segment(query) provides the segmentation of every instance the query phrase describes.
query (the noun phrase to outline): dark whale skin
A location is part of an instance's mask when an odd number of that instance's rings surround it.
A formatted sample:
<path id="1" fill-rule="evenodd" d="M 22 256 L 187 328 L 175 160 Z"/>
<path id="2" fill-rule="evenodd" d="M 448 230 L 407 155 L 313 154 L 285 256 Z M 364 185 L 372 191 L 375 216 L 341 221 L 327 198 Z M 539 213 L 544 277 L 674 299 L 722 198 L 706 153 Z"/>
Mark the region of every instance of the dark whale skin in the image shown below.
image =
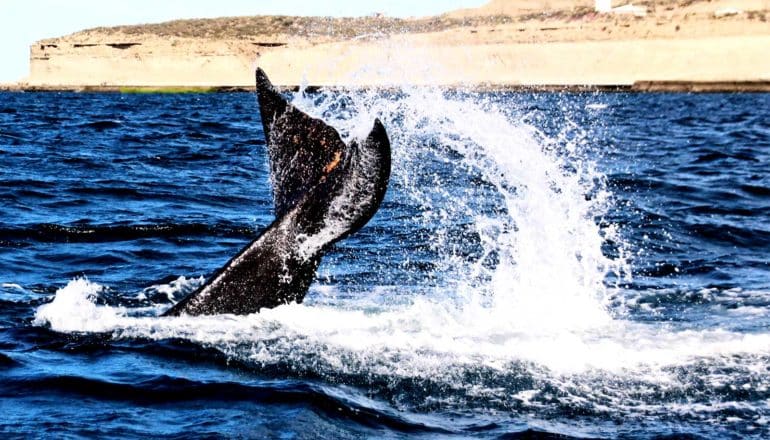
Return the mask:
<path id="1" fill-rule="evenodd" d="M 354 141 L 346 145 L 335 129 L 295 108 L 284 99 L 262 70 L 256 72 L 257 92 L 263 126 L 267 141 L 276 218 L 261 234 L 221 268 L 202 286 L 168 310 L 164 316 L 228 314 L 244 315 L 292 302 L 302 302 L 312 281 L 325 251 L 336 242 L 359 230 L 375 215 L 386 193 L 391 169 L 391 153 L 389 140 L 383 124 L 376 118 L 371 132 L 360 145 Z"/>

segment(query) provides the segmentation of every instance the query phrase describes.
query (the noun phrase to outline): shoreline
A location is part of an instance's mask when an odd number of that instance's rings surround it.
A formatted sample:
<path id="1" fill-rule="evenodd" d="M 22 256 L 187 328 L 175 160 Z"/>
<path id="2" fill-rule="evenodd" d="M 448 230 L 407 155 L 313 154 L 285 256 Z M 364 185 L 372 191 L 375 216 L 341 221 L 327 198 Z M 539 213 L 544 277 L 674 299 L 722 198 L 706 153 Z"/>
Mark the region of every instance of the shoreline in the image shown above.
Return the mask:
<path id="1" fill-rule="evenodd" d="M 478 92 L 561 93 L 594 93 L 598 92 L 609 93 L 615 92 L 646 93 L 666 92 L 671 93 L 770 93 L 770 81 L 637 81 L 632 84 L 605 85 L 555 84 L 496 84 L 492 83 L 431 86 L 420 85 L 416 87 L 436 87 L 448 90 Z M 230 85 L 216 86 L 141 86 L 105 85 L 87 86 L 4 84 L 0 84 L 0 92 L 35 93 L 107 93 L 138 94 L 221 93 L 232 93 L 255 92 L 255 86 Z M 305 90 L 312 92 L 325 88 L 333 90 L 358 89 L 394 90 L 402 86 L 361 86 L 357 85 L 348 87 L 308 85 Z M 299 91 L 299 84 L 279 87 L 286 91 Z"/>

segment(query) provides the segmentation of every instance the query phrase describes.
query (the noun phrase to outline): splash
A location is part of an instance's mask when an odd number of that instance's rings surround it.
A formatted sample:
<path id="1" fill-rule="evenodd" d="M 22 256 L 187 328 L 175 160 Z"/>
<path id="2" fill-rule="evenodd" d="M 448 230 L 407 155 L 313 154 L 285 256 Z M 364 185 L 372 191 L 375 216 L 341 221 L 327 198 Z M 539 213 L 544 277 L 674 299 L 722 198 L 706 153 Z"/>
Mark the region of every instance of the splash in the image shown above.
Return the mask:
<path id="1" fill-rule="evenodd" d="M 439 254 L 439 267 L 434 275 L 453 292 L 439 291 L 436 296 L 459 298 L 466 313 L 486 313 L 496 320 L 517 324 L 520 330 L 550 328 L 585 328 L 607 324 L 611 318 L 606 306 L 607 291 L 604 283 L 608 272 L 627 273 L 624 259 L 611 260 L 602 253 L 602 244 L 609 239 L 618 239 L 613 227 L 600 229 L 596 221 L 608 209 L 610 193 L 596 185 L 603 179 L 592 163 L 580 155 L 582 146 L 575 141 L 560 145 L 531 126 L 512 120 L 506 111 L 493 103 L 469 96 L 448 97 L 438 89 L 406 89 L 384 98 L 375 92 L 351 92 L 345 95 L 296 95 L 294 103 L 304 111 L 325 119 L 350 137 L 359 138 L 365 135 L 370 120 L 377 116 L 385 122 L 394 146 L 394 176 L 402 190 L 423 213 L 417 221 L 433 232 L 431 247 Z M 474 256 L 462 255 L 469 245 L 480 248 Z M 437 163 L 432 169 L 425 164 Z M 447 168 L 456 170 L 447 175 Z"/>
<path id="2" fill-rule="evenodd" d="M 79 279 L 59 291 L 53 303 L 40 308 L 35 321 L 61 331 L 105 331 L 112 327 L 122 334 L 140 335 L 147 331 L 155 337 L 192 337 L 203 334 L 220 344 L 254 340 L 254 327 L 284 330 L 284 335 L 314 335 L 320 345 L 327 342 L 354 352 L 407 348 L 419 352 L 452 353 L 500 366 L 514 358 L 543 363 L 552 368 L 587 368 L 596 364 L 588 342 L 614 323 L 607 305 L 606 273 L 623 270 L 624 260 L 613 260 L 602 254 L 602 245 L 613 233 L 612 228 L 601 229 L 596 221 L 608 208 L 610 194 L 598 184 L 602 177 L 583 155 L 581 141 L 553 139 L 517 119 L 516 113 L 494 102 L 469 94 L 448 95 L 437 89 L 415 88 L 384 95 L 372 90 L 345 93 L 296 94 L 292 102 L 306 112 L 325 119 L 350 140 L 365 137 L 375 116 L 385 123 L 393 146 L 394 166 L 390 198 L 416 214 L 396 225 L 402 229 L 428 231 L 428 271 L 421 265 L 411 269 L 421 288 L 404 301 L 368 303 L 364 294 L 325 306 L 308 307 L 292 305 L 249 317 L 227 319 L 228 325 L 245 326 L 244 332 L 230 328 L 223 337 L 217 328 L 229 328 L 220 320 L 201 320 L 133 321 L 122 311 L 93 304 L 99 288 Z M 170 299 L 188 284 L 183 278 L 165 286 L 152 287 Z M 390 259 L 414 259 L 409 245 L 403 244 Z M 560 353 L 568 345 L 574 352 L 568 362 Z M 280 358 L 286 353 L 274 347 L 265 350 Z M 391 285 L 385 273 L 381 285 Z M 273 333 L 261 336 L 275 340 Z"/>
<path id="3" fill-rule="evenodd" d="M 592 163 L 583 156 L 581 141 L 561 142 L 516 119 L 518 115 L 499 104 L 472 94 L 449 95 L 435 88 L 410 88 L 386 95 L 372 90 L 310 95 L 299 91 L 292 102 L 305 112 L 322 118 L 337 128 L 348 140 L 365 138 L 375 117 L 382 119 L 388 130 L 394 157 L 391 197 L 417 215 L 399 227 L 428 231 L 429 270 L 417 265 L 412 278 L 420 280 L 420 292 L 404 303 L 383 305 L 388 320 L 416 327 L 401 321 L 435 316 L 437 320 L 432 327 L 460 337 L 505 334 L 539 335 L 602 328 L 613 322 L 607 303 L 606 275 L 611 271 L 622 272 L 625 261 L 606 258 L 601 249 L 606 240 L 615 236 L 613 228 L 600 228 L 596 220 L 608 209 L 610 194 L 598 184 L 602 179 Z M 114 323 L 117 312 L 96 306 L 87 299 L 97 297 L 98 289 L 84 280 L 77 280 L 58 292 L 54 302 L 39 309 L 36 321 L 62 331 L 106 329 L 110 324 L 95 325 L 93 319 Z M 187 283 L 183 280 L 153 289 L 170 298 Z M 370 304 L 353 300 L 342 306 L 343 311 L 367 310 Z M 401 253 L 388 258 L 411 259 L 409 246 L 402 246 Z M 66 318 L 53 314 L 56 309 L 77 317 L 76 308 L 81 311 L 79 318 Z M 423 325 L 419 327 L 435 341 L 434 331 Z M 85 291 L 86 298 L 77 298 L 72 291 Z"/>

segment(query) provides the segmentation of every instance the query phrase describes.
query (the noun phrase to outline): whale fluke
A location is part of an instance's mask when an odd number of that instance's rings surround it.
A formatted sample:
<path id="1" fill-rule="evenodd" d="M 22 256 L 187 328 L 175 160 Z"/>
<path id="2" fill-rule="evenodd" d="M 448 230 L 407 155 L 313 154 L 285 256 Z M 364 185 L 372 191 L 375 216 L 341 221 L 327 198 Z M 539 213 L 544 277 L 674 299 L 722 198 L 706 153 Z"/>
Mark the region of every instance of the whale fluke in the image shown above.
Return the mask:
<path id="1" fill-rule="evenodd" d="M 256 72 L 257 93 L 265 137 L 267 141 L 276 218 L 260 235 L 213 275 L 204 285 L 167 311 L 164 315 L 236 314 L 248 314 L 294 301 L 301 302 L 312 282 L 324 252 L 333 244 L 363 227 L 377 211 L 384 197 L 390 176 L 391 162 L 390 144 L 384 125 L 376 118 L 368 137 L 360 143 L 354 141 L 346 145 L 337 131 L 319 119 L 313 118 L 297 109 L 284 99 L 262 70 Z"/>

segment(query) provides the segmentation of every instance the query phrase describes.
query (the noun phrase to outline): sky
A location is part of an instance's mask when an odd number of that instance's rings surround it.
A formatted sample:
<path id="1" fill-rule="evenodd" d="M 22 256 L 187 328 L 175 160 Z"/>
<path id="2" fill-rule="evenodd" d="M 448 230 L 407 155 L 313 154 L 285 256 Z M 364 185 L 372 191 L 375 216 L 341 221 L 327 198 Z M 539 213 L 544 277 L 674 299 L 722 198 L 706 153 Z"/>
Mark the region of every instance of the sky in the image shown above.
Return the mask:
<path id="1" fill-rule="evenodd" d="M 396 17 L 422 16 L 436 14 L 460 8 L 481 6 L 486 0 L 162 0 L 0 0 L 0 84 L 19 81 L 28 74 L 29 46 L 37 40 L 64 35 L 91 27 L 159 22 L 175 19 L 251 15 L 361 16 L 377 12 Z"/>

